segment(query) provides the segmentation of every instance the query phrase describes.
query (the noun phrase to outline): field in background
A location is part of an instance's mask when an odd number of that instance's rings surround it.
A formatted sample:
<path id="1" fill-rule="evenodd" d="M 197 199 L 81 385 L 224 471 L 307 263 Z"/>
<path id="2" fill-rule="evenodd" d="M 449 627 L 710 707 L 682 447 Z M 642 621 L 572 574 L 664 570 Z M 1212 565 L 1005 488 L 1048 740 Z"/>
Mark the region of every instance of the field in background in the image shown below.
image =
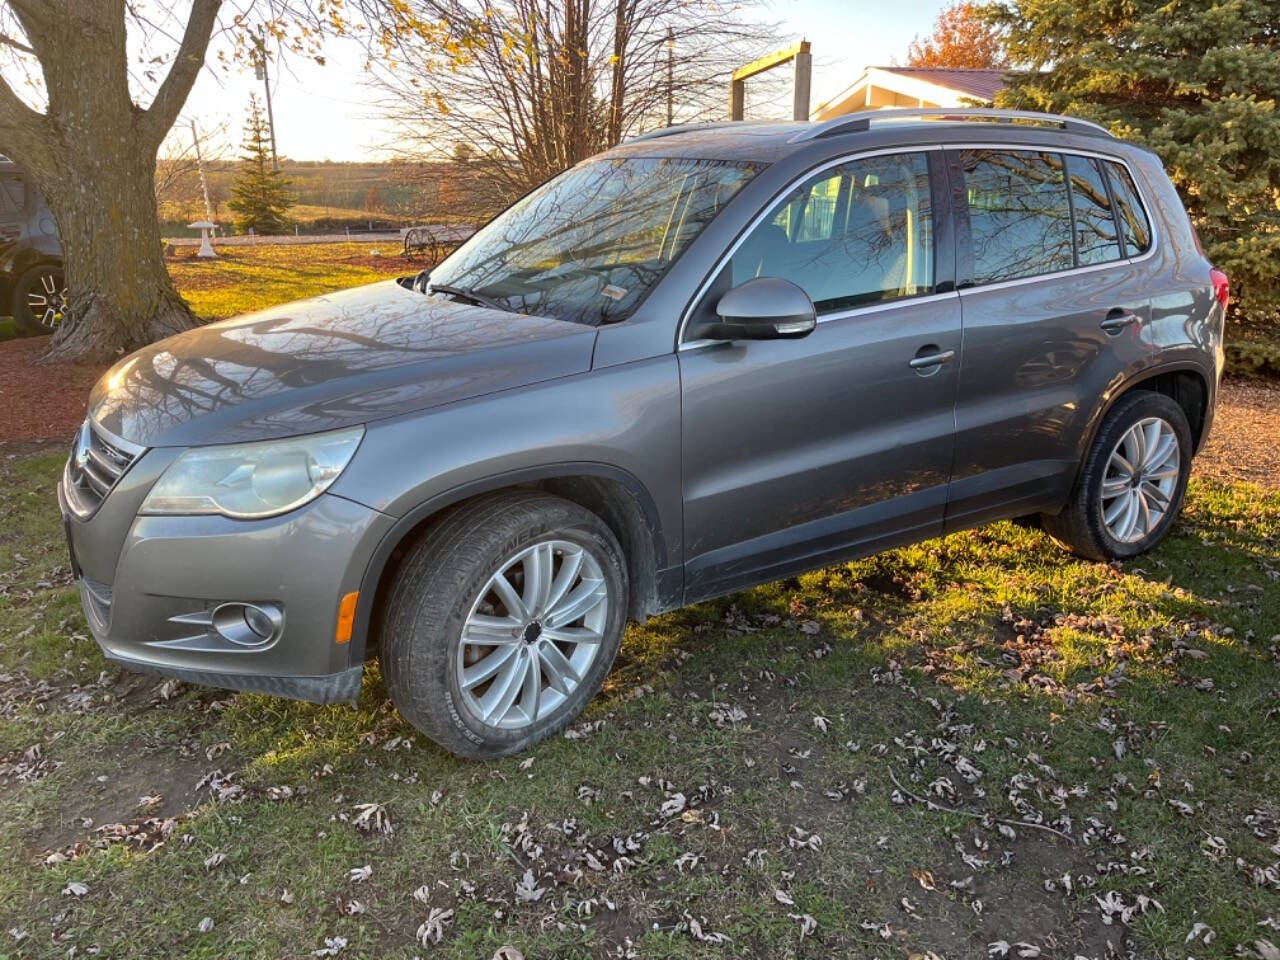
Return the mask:
<path id="1" fill-rule="evenodd" d="M 300 162 L 285 159 L 281 161 L 282 174 L 291 180 L 290 188 L 298 203 L 287 214 L 302 232 L 341 231 L 348 226 L 352 230 L 384 229 L 420 223 L 429 209 L 432 221 L 449 221 L 450 204 L 438 204 L 440 183 L 456 176 L 456 169 L 447 164 L 351 163 Z M 172 198 L 160 203 L 161 233 L 168 238 L 199 235 L 185 224 L 206 216 L 198 181 L 191 174 Z M 210 163 L 206 171 L 210 194 L 215 204 L 215 220 L 231 231 L 235 217 L 225 203 L 231 195 L 236 166 L 232 163 Z"/>

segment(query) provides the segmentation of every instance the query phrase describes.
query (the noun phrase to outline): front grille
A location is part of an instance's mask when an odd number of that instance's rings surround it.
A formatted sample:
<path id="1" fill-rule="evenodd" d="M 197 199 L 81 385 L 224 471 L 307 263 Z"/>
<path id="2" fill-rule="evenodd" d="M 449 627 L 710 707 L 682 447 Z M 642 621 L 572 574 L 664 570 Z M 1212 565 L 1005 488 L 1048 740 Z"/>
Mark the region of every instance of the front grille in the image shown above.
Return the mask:
<path id="1" fill-rule="evenodd" d="M 64 490 L 70 508 L 77 517 L 86 518 L 94 512 L 116 483 L 143 452 L 144 448 L 114 436 L 86 419 L 76 436 L 66 468 Z"/>

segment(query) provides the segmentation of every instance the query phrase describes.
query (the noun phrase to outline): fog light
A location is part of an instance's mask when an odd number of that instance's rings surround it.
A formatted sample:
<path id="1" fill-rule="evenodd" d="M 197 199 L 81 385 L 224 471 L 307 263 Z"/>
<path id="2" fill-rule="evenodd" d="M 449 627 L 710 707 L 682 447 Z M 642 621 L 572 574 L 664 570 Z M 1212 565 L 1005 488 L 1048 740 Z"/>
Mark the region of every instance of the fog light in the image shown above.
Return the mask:
<path id="1" fill-rule="evenodd" d="M 219 605 L 212 613 L 211 626 L 223 639 L 240 646 L 252 647 L 269 643 L 279 637 L 283 619 L 282 610 L 274 604 L 258 604 L 231 602 Z"/>

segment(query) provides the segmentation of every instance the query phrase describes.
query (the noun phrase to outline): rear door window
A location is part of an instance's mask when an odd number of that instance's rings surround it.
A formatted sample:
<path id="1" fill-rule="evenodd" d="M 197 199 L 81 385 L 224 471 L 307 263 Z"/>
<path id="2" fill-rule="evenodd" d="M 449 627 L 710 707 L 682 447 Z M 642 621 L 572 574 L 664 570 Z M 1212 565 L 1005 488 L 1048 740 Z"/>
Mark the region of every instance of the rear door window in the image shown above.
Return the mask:
<path id="1" fill-rule="evenodd" d="M 1104 263 L 1121 259 L 1122 252 L 1106 184 L 1093 158 L 1067 154 L 1066 159 L 1073 207 L 1078 261 L 1080 266 Z"/>
<path id="2" fill-rule="evenodd" d="M 1150 223 L 1141 204 L 1133 179 L 1124 165 L 1114 161 L 1105 161 L 1116 204 L 1127 257 L 1137 256 L 1150 249 L 1152 237 Z"/>
<path id="3" fill-rule="evenodd" d="M 959 152 L 964 175 L 973 251 L 975 284 L 986 284 L 1056 272 L 1074 267 L 1072 219 L 1063 157 L 1058 153 L 975 149 Z"/>

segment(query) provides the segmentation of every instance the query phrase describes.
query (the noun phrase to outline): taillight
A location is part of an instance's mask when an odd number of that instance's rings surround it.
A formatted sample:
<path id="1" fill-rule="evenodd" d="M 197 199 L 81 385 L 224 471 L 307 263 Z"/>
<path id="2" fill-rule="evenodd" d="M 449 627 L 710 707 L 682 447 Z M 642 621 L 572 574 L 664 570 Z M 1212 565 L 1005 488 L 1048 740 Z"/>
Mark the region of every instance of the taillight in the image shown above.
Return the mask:
<path id="1" fill-rule="evenodd" d="M 1216 267 L 1211 269 L 1210 274 L 1215 297 L 1225 311 L 1227 307 L 1230 296 L 1230 286 L 1228 276 L 1222 271 Z"/>
<path id="2" fill-rule="evenodd" d="M 1215 267 L 1211 267 L 1210 274 L 1215 298 L 1225 311 L 1228 305 L 1230 297 L 1230 286 L 1228 276 L 1221 270 Z M 1194 224 L 1188 217 L 1195 248 L 1201 257 L 1206 257 L 1198 232 Z"/>

